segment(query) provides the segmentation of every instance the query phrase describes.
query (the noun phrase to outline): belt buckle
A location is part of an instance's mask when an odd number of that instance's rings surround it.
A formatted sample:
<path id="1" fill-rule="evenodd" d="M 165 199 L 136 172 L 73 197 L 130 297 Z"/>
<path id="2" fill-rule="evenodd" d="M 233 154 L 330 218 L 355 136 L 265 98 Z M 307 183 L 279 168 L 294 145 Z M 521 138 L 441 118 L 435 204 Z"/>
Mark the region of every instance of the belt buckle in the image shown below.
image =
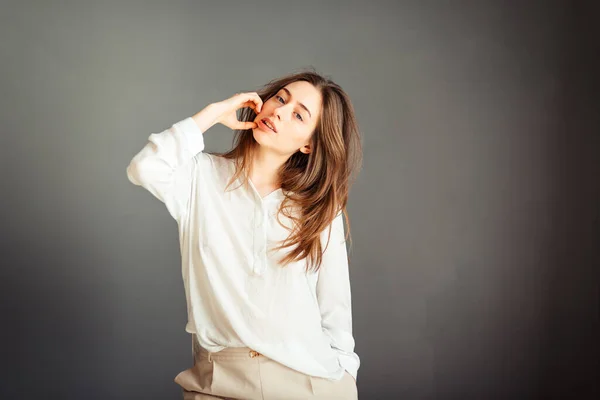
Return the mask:
<path id="1" fill-rule="evenodd" d="M 251 358 L 254 358 L 261 355 L 261 354 L 254 350 L 250 350 L 249 354 Z"/>

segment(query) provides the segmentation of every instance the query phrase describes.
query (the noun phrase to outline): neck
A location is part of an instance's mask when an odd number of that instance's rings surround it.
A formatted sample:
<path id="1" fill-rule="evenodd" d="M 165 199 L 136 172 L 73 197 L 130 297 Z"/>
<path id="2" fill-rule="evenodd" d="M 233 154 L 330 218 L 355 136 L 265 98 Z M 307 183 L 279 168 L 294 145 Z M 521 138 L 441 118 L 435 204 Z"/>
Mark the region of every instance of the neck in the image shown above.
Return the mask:
<path id="1" fill-rule="evenodd" d="M 256 186 L 278 188 L 281 186 L 279 179 L 278 172 L 279 168 L 285 163 L 286 159 L 280 155 L 270 152 L 261 146 L 257 146 L 254 153 L 250 169 L 250 178 Z"/>

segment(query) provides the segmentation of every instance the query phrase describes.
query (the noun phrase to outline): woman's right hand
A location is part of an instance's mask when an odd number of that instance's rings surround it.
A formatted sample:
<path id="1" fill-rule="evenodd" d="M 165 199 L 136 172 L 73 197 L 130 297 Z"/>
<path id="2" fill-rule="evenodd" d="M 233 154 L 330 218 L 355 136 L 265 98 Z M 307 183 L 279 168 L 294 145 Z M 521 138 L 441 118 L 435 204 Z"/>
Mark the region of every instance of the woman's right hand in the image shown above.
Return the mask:
<path id="1" fill-rule="evenodd" d="M 228 99 L 210 105 L 211 109 L 211 113 L 214 113 L 217 122 L 226 126 L 233 130 L 238 129 L 249 129 L 257 127 L 256 123 L 252 121 L 244 122 L 238 120 L 236 111 L 241 108 L 249 107 L 253 109 L 257 115 L 261 111 L 263 103 L 259 95 L 255 92 L 245 92 L 241 93 L 238 93 Z"/>

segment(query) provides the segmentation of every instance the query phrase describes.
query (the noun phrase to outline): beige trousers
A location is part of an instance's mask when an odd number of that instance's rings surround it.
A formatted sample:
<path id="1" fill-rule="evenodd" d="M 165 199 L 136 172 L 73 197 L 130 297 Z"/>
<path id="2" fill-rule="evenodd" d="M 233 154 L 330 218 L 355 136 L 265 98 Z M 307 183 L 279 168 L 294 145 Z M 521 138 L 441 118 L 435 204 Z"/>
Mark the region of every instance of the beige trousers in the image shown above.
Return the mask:
<path id="1" fill-rule="evenodd" d="M 173 380 L 183 388 L 183 400 L 221 399 L 252 400 L 294 400 L 298 399 L 332 400 L 336 399 L 357 400 L 358 395 L 357 387 L 353 377 L 347 371 L 341 380 L 337 381 L 307 375 L 287 367 L 247 347 L 237 348 L 227 348 L 215 353 L 210 353 L 198 345 L 195 337 L 192 333 L 194 361 L 194 366 L 181 372 Z"/>

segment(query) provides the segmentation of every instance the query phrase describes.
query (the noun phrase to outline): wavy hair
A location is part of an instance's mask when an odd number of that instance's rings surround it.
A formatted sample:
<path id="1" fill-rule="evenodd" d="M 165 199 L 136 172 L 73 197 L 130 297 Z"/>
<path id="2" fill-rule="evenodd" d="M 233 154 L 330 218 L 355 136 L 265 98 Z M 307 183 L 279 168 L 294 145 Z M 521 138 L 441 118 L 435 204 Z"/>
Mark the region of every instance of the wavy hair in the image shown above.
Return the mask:
<path id="1" fill-rule="evenodd" d="M 305 81 L 310 83 L 322 94 L 322 110 L 316 127 L 310 137 L 311 152 L 307 154 L 298 151 L 291 155 L 278 171 L 282 191 L 285 197 L 278 209 L 277 222 L 284 227 L 279 218 L 280 212 L 293 222 L 293 228 L 287 228 L 291 233 L 275 250 L 292 247 L 288 254 L 279 261 L 284 266 L 291 262 L 307 259 L 307 270 L 317 271 L 321 268 L 323 250 L 320 235 L 331 224 L 340 211 L 345 215 L 347 228 L 346 240 L 350 234 L 350 226 L 348 214 L 346 209 L 349 191 L 362 165 L 362 149 L 359 130 L 352 104 L 349 97 L 342 88 L 328 77 L 322 75 L 310 68 L 274 79 L 256 91 L 264 103 L 285 86 L 296 81 Z M 227 187 L 241 176 L 244 185 L 248 186 L 248 179 L 244 172 L 249 169 L 253 153 L 259 144 L 254 140 L 252 129 L 234 130 L 233 149 L 224 153 L 212 154 L 234 160 L 235 172 Z M 243 122 L 254 121 L 257 115 L 251 107 L 240 109 L 238 119 Z M 329 231 L 326 247 L 332 235 Z"/>

